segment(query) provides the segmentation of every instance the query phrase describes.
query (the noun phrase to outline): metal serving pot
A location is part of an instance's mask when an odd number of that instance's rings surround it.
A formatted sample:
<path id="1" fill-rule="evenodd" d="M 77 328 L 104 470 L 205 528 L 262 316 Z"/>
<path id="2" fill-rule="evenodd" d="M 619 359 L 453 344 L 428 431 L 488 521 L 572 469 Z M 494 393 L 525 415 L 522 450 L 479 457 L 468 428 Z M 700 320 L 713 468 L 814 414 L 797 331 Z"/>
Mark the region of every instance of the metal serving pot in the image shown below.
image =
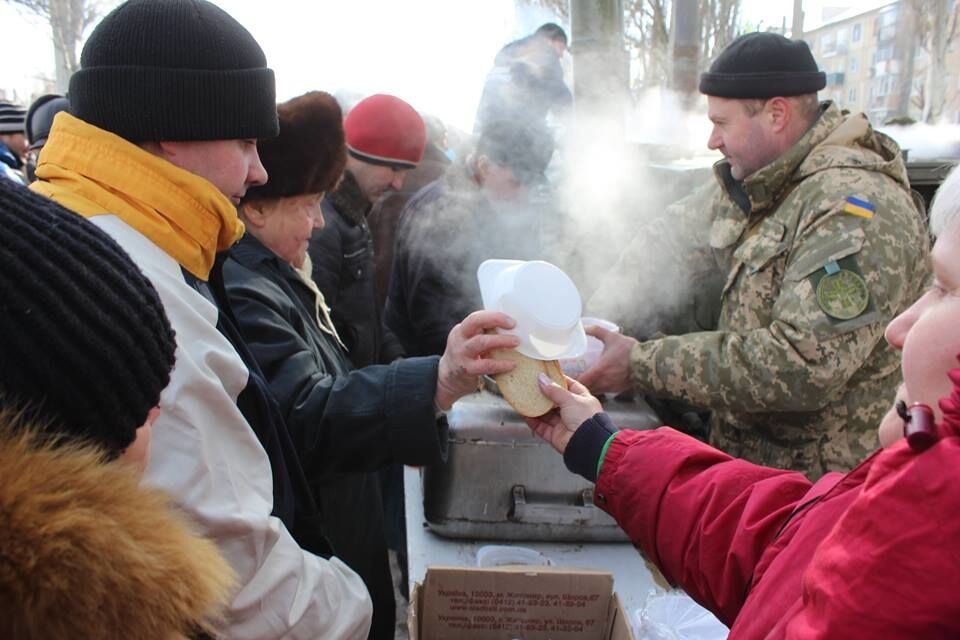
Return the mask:
<path id="1" fill-rule="evenodd" d="M 430 529 L 440 535 L 455 538 L 506 540 L 572 541 L 625 541 L 626 537 L 612 518 L 593 505 L 593 484 L 567 470 L 562 459 L 551 446 L 534 435 L 520 416 L 498 395 L 485 390 L 466 397 L 455 403 L 447 416 L 449 427 L 449 449 L 446 464 L 425 468 L 423 476 L 424 512 Z M 604 409 L 619 428 L 648 429 L 660 424 L 653 411 L 642 401 L 605 400 Z"/>

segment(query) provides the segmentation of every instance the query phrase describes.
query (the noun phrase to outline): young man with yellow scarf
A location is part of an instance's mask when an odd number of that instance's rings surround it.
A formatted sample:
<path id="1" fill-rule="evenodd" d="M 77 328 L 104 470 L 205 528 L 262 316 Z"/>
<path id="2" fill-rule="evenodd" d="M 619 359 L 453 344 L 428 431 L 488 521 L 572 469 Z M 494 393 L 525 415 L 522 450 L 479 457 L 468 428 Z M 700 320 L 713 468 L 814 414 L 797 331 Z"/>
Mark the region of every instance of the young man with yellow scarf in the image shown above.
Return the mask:
<path id="1" fill-rule="evenodd" d="M 102 20 L 83 47 L 80 70 L 70 79 L 71 114 L 58 114 L 38 163 L 34 189 L 88 218 L 118 241 L 157 289 L 177 338 L 176 365 L 160 401 L 162 412 L 153 429 L 153 452 L 144 480 L 169 492 L 205 535 L 215 541 L 238 576 L 239 586 L 228 611 L 226 638 L 365 638 L 370 622 L 371 602 L 360 578 L 336 558 L 323 559 L 330 549 L 316 532 L 317 510 L 281 415 L 240 334 L 223 290 L 222 253 L 244 234 L 235 208 L 247 190 L 268 180 L 257 153 L 256 140 L 278 135 L 274 76 L 253 36 L 230 16 L 206 0 L 129 0 Z M 504 370 L 504 364 L 476 358 L 492 337 L 464 333 L 452 359 L 440 363 L 440 385 L 453 391 L 450 396 L 476 385 L 476 375 Z M 510 324 L 506 317 L 486 315 L 473 331 Z"/>

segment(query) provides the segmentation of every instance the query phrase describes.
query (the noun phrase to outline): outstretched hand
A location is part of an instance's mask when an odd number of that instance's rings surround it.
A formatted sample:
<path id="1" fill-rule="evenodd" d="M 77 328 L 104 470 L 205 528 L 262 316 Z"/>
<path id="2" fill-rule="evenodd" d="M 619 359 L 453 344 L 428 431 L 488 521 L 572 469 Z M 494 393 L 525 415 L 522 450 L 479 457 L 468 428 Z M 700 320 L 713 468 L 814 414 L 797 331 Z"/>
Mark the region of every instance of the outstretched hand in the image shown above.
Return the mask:
<path id="1" fill-rule="evenodd" d="M 439 362 L 435 401 L 440 410 L 448 410 L 457 399 L 477 390 L 480 376 L 505 373 L 516 367 L 512 361 L 485 358 L 485 354 L 492 350 L 502 348 L 513 349 L 520 343 L 516 336 L 485 331 L 498 328 L 509 329 L 515 327 L 515 321 L 505 314 L 492 311 L 476 311 L 467 316 L 464 320 L 453 328 L 448 336 L 446 348 Z"/>
<path id="2" fill-rule="evenodd" d="M 633 347 L 638 341 L 631 337 L 597 326 L 589 326 L 584 329 L 587 334 L 601 340 L 604 344 L 604 349 L 597 362 L 580 376 L 579 381 L 593 393 L 619 393 L 627 390 L 630 384 L 629 377 L 630 353 Z"/>
<path id="3" fill-rule="evenodd" d="M 569 389 L 564 389 L 542 373 L 539 378 L 541 392 L 556 404 L 556 408 L 544 415 L 536 418 L 526 418 L 527 424 L 538 436 L 552 445 L 559 453 L 563 454 L 571 438 L 580 425 L 602 410 L 599 400 L 591 395 L 585 386 L 570 377 L 566 378 Z"/>

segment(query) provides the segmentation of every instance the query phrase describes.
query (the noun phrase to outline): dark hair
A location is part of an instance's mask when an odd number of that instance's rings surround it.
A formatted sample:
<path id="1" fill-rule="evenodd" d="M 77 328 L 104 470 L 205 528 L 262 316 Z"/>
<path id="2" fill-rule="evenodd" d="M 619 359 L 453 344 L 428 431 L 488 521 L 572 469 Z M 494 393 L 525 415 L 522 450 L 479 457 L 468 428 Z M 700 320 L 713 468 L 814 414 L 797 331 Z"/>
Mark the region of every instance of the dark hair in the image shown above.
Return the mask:
<path id="1" fill-rule="evenodd" d="M 516 179 L 525 184 L 531 184 L 541 180 L 553 154 L 554 148 L 553 138 L 549 130 L 540 125 L 525 124 L 504 120 L 498 120 L 487 123 L 482 129 L 476 150 L 477 156 L 485 156 L 496 164 L 510 169 Z"/>
<path id="2" fill-rule="evenodd" d="M 568 38 L 564 29 L 555 23 L 545 23 L 538 28 L 535 32 L 536 35 L 540 35 L 554 41 L 562 41 L 565 46 L 568 44 Z"/>

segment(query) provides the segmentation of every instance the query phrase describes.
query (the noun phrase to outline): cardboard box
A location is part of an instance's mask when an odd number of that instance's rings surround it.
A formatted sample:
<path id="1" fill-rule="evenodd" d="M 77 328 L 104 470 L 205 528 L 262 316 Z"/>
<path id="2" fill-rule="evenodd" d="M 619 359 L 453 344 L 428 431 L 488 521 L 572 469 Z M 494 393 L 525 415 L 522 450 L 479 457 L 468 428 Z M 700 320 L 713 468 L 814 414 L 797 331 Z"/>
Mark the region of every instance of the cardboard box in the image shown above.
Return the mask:
<path id="1" fill-rule="evenodd" d="M 474 568 L 433 566 L 427 568 L 423 583 L 415 583 L 408 613 L 409 640 L 633 640 L 628 618 L 613 590 L 613 576 L 607 572 L 549 567 L 511 566 L 492 568 Z"/>

